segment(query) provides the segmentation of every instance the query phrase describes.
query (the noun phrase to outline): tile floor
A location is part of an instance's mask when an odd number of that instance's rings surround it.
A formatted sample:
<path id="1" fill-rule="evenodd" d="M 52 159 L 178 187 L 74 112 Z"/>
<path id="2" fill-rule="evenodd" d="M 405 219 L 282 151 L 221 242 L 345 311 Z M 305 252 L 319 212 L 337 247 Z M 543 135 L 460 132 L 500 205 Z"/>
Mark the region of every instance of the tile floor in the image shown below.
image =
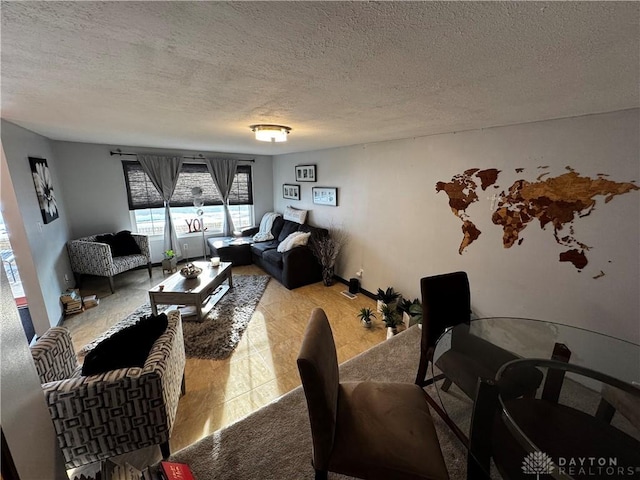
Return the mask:
<path id="1" fill-rule="evenodd" d="M 340 282 L 328 288 L 319 283 L 288 291 L 276 279 L 271 279 L 257 307 L 249 326 L 236 350 L 228 359 L 220 361 L 187 358 L 186 369 L 187 393 L 181 398 L 170 443 L 172 453 L 247 415 L 300 385 L 296 361 L 306 323 L 313 308 L 320 307 L 324 309 L 331 323 L 336 344 L 339 362 L 343 362 L 366 350 L 385 339 L 386 332 L 381 320 L 375 320 L 373 328 L 364 329 L 355 315 L 361 307 L 368 307 L 375 311 L 375 302 L 361 294 L 353 301 L 340 294 L 348 288 Z M 148 300 L 148 289 L 166 278 L 159 267 L 154 267 L 151 279 L 145 269 L 128 272 L 115 277 L 116 292 L 111 295 L 106 278 L 85 277 L 81 294 L 97 294 L 101 300 L 99 306 L 66 319 L 63 325 L 70 329 L 76 351 Z M 266 273 L 254 265 L 234 267 L 233 275 Z"/>

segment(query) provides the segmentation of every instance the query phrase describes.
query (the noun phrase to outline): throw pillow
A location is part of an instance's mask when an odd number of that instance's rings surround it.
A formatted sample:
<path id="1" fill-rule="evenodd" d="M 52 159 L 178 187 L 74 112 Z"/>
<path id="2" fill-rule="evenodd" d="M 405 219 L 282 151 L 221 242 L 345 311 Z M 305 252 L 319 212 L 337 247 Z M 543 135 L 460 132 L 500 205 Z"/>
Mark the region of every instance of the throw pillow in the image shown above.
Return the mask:
<path id="1" fill-rule="evenodd" d="M 304 224 L 306 219 L 307 214 L 308 210 L 302 210 L 294 208 L 290 206 L 287 206 L 283 216 L 284 220 L 288 220 L 296 222 L 300 224 Z"/>
<path id="2" fill-rule="evenodd" d="M 168 325 L 168 319 L 165 313 L 159 315 L 143 318 L 137 323 L 115 333 L 100 343 L 86 355 L 82 368 L 82 376 L 94 375 L 122 368 L 143 367 L 153 345 L 160 336 L 165 332 Z"/>
<path id="3" fill-rule="evenodd" d="M 292 249 L 298 246 L 307 245 L 311 233 L 295 232 L 290 235 L 278 245 L 277 252 L 283 253 Z"/>
<path id="4" fill-rule="evenodd" d="M 137 254 L 141 254 L 141 251 L 130 231 L 124 230 L 117 233 L 113 236 L 112 252 L 113 256 L 123 256 Z"/>
<path id="5" fill-rule="evenodd" d="M 109 245 L 111 248 L 113 241 L 113 234 L 106 234 L 104 235 L 100 235 L 96 236 L 96 240 L 95 241 L 99 243 L 105 243 Z"/>
<path id="6" fill-rule="evenodd" d="M 298 235 L 291 240 L 289 246 L 289 250 L 299 246 L 303 246 L 307 245 L 310 237 L 311 233 L 297 232 L 301 234 L 299 235 Z"/>
<path id="7" fill-rule="evenodd" d="M 115 257 L 130 255 L 135 254 L 140 254 L 141 250 L 132 235 L 130 231 L 124 230 L 115 234 L 96 235 L 96 241 L 100 243 L 107 243 L 110 247 L 112 256 Z"/>

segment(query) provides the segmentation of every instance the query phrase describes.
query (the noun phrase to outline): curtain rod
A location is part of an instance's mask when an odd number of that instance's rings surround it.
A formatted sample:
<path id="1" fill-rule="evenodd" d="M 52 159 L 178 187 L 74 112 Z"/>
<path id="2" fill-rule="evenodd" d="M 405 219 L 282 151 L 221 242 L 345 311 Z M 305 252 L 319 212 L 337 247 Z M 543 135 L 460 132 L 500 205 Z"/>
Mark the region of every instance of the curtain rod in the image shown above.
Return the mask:
<path id="1" fill-rule="evenodd" d="M 136 156 L 136 158 L 138 154 L 134 153 L 123 152 L 118 149 L 118 150 L 114 151 L 110 151 L 111 156 L 115 155 L 126 156 Z M 198 154 L 198 156 L 182 156 L 183 159 L 192 159 L 203 160 L 207 157 L 201 154 Z M 255 162 L 255 159 L 238 159 L 238 161 L 247 162 Z"/>

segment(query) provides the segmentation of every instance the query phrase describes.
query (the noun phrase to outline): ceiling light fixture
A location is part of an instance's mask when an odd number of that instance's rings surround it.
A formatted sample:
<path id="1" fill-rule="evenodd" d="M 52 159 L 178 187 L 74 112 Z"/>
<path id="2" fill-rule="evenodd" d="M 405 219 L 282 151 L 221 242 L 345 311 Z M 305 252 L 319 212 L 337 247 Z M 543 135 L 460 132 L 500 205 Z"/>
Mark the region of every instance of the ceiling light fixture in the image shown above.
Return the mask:
<path id="1" fill-rule="evenodd" d="M 285 142 L 292 128 L 287 126 L 267 124 L 250 125 L 251 130 L 255 133 L 256 140 L 268 142 Z"/>

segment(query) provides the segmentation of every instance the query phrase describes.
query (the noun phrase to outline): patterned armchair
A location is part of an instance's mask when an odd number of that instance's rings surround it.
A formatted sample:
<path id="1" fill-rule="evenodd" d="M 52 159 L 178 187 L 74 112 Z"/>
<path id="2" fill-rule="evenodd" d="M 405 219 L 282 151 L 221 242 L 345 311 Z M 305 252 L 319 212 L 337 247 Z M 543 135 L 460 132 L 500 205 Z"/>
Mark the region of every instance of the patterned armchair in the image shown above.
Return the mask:
<path id="1" fill-rule="evenodd" d="M 151 258 L 148 237 L 144 235 L 132 234 L 142 253 L 140 254 L 113 257 L 109 244 L 97 242 L 95 238 L 100 235 L 94 235 L 67 242 L 67 248 L 72 270 L 77 278 L 77 283 L 80 284 L 81 274 L 86 274 L 109 277 L 110 291 L 114 294 L 114 287 L 113 276 L 123 272 L 137 267 L 146 265 L 151 278 Z"/>
<path id="2" fill-rule="evenodd" d="M 180 313 L 175 310 L 168 313 L 168 327 L 153 345 L 144 366 L 114 370 L 102 374 L 83 377 L 75 356 L 69 331 L 62 327 L 51 327 L 38 341 L 31 350 L 54 426 L 67 468 L 72 468 L 138 449 L 159 444 L 164 458 L 170 455 L 169 439 L 176 415 L 180 394 L 184 392 L 184 378 L 185 356 L 181 318 Z"/>

